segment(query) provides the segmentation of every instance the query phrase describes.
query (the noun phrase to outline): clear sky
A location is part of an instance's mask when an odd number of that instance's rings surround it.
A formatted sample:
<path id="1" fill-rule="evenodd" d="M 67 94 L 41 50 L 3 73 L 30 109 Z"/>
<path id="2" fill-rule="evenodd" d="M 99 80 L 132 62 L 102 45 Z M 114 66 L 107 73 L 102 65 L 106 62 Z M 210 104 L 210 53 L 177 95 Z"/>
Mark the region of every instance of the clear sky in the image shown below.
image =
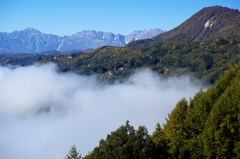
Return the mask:
<path id="1" fill-rule="evenodd" d="M 150 29 L 158 28 L 163 29 L 172 29 L 183 22 L 195 13 L 205 7 L 217 5 L 240 10 L 240 0 L 0 0 L 0 20 L 1 18 L 0 32 L 11 32 L 15 30 L 22 30 L 28 27 L 34 28 L 44 33 L 52 33 L 60 36 L 71 35 L 84 30 L 108 31 L 111 32 L 126 35 L 135 30 Z"/>

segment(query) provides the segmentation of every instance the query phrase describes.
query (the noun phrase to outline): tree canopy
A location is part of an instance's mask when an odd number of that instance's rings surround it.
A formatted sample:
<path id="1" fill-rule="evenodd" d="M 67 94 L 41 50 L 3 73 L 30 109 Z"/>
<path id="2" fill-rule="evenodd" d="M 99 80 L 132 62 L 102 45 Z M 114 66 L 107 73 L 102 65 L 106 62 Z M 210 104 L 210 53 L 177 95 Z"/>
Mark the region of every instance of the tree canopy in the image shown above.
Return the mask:
<path id="1" fill-rule="evenodd" d="M 145 126 L 139 126 L 137 130 L 127 121 L 126 124 L 121 126 L 116 130 L 107 135 L 106 139 L 101 139 L 98 146 L 93 149 L 89 154 L 84 157 L 86 159 L 108 159 L 112 158 L 121 159 L 136 159 L 177 158 L 189 159 L 196 158 L 231 158 L 235 159 L 240 158 L 240 114 L 240 62 L 238 65 L 230 66 L 229 70 L 225 71 L 223 76 L 216 82 L 216 84 L 205 91 L 201 90 L 189 101 L 184 98 L 179 101 L 174 109 L 170 112 L 165 124 L 162 126 L 158 123 L 152 135 L 149 134 Z M 70 151 L 68 157 L 72 154 L 76 154 L 76 150 L 74 146 Z"/>
<path id="2" fill-rule="evenodd" d="M 80 152 L 78 151 L 77 150 L 75 145 L 73 145 L 70 149 L 68 155 L 67 153 L 64 159 L 81 159 L 82 158 Z"/>

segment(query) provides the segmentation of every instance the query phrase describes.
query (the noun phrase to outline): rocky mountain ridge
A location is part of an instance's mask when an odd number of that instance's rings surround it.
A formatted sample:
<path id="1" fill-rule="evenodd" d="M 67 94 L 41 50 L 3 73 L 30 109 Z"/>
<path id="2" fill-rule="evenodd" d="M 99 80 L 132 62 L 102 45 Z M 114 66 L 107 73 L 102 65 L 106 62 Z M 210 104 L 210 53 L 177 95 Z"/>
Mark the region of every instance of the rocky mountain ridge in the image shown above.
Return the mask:
<path id="1" fill-rule="evenodd" d="M 140 30 L 134 31 L 126 36 L 125 38 L 125 42 L 126 44 L 132 41 L 143 39 L 148 39 L 153 37 L 162 33 L 164 33 L 168 31 L 167 29 L 147 29 L 145 30 Z"/>
<path id="2" fill-rule="evenodd" d="M 60 52 L 71 50 L 78 50 L 95 49 L 95 48 L 108 45 L 109 46 L 124 46 L 126 43 L 136 39 L 150 38 L 159 34 L 168 31 L 165 29 L 151 29 L 147 30 L 135 31 L 126 36 L 119 34 L 114 34 L 110 32 L 94 31 L 87 30 L 74 34 L 70 36 L 65 36 L 61 37 L 56 35 L 50 34 L 45 34 L 36 29 L 31 28 L 27 28 L 24 30 L 11 32 L 13 33 L 0 32 L 0 53 L 38 53 L 47 51 L 56 50 Z"/>

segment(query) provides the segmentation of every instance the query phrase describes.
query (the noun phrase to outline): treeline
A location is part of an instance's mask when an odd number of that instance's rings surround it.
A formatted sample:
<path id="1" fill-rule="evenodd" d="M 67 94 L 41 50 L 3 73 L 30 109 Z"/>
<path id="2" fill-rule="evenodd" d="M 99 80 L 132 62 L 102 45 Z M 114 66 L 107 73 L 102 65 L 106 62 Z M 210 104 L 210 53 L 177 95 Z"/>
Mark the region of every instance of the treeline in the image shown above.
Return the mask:
<path id="1" fill-rule="evenodd" d="M 217 38 L 200 42 L 164 42 L 156 46 L 140 50 L 120 47 L 105 46 L 86 53 L 74 59 L 66 59 L 68 58 L 46 60 L 42 62 L 50 62 L 50 61 L 58 63 L 61 71 L 66 72 L 70 71 L 79 73 L 80 74 L 86 74 L 97 73 L 101 77 L 107 80 L 113 80 L 117 78 L 122 78 L 127 76 L 133 72 L 133 70 L 143 67 L 147 67 L 157 72 L 166 76 L 177 76 L 185 74 L 192 75 L 202 79 L 206 82 L 215 83 L 224 70 L 227 70 L 229 65 L 233 65 L 240 61 L 240 35 L 223 38 Z"/>
<path id="2" fill-rule="evenodd" d="M 137 130 L 127 122 L 116 130 L 107 135 L 106 139 L 101 139 L 98 146 L 93 149 L 89 154 L 84 157 L 86 159 L 149 159 L 155 159 L 159 158 L 166 159 L 177 159 L 181 158 L 185 159 L 200 158 L 218 158 L 235 159 L 240 158 L 240 62 L 239 65 L 231 66 L 229 70 L 225 72 L 223 76 L 216 82 L 215 86 L 211 87 L 205 92 L 201 90 L 188 102 L 185 98 L 181 99 L 169 115 L 166 122 L 167 123 L 162 126 L 158 123 L 153 134 L 149 135 L 147 130 L 144 126 L 140 126 Z"/>

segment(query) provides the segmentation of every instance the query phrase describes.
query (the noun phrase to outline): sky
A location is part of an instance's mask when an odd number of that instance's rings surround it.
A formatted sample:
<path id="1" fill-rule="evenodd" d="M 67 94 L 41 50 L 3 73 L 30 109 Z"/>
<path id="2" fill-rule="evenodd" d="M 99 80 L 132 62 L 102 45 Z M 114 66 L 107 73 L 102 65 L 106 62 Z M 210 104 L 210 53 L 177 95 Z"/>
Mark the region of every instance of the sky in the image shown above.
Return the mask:
<path id="1" fill-rule="evenodd" d="M 240 4 L 239 0 L 163 0 L 0 0 L 0 17 L 1 23 L 0 28 L 0 32 L 12 32 L 16 30 L 23 30 L 28 27 L 34 28 L 44 33 L 62 36 L 66 35 L 68 36 L 84 30 L 92 30 L 108 32 L 112 32 L 118 34 L 126 35 L 136 30 L 151 29 L 159 28 L 162 29 L 172 29 L 179 25 L 198 11 L 205 7 L 219 5 L 230 8 L 240 10 Z"/>
<path id="2" fill-rule="evenodd" d="M 98 145 L 101 139 L 105 139 L 107 135 L 114 131 L 129 120 L 136 130 L 141 125 L 145 125 L 151 135 L 157 123 L 165 123 L 168 115 L 173 109 L 178 101 L 185 97 L 188 100 L 203 87 L 197 81 L 186 76 L 170 78 L 166 79 L 148 69 L 143 69 L 136 72 L 128 79 L 122 83 L 117 82 L 113 84 L 101 85 L 96 81 L 96 76 L 88 76 L 78 75 L 71 73 L 58 73 L 56 65 L 51 64 L 40 65 L 39 64 L 13 69 L 6 67 L 0 67 L 0 149 L 0 159 L 38 159 L 51 158 L 53 159 L 64 158 L 71 146 L 75 144 L 80 153 L 84 156 Z"/>

